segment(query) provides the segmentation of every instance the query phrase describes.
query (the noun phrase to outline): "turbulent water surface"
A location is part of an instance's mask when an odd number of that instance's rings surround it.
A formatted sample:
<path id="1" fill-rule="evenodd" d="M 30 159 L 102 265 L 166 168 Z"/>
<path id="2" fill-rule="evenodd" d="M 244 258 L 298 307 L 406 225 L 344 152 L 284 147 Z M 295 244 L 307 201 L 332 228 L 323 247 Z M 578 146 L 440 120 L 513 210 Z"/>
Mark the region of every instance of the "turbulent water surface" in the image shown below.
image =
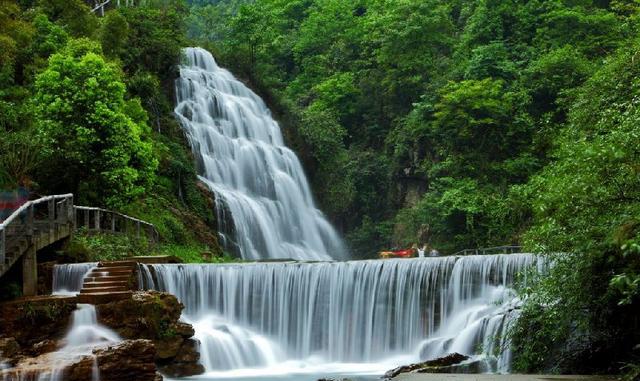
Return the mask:
<path id="1" fill-rule="evenodd" d="M 218 66 L 209 52 L 199 48 L 189 48 L 185 50 L 186 62 L 180 69 L 180 77 L 176 83 L 177 104 L 175 112 L 187 136 L 197 160 L 201 178 L 215 193 L 218 218 L 227 248 L 237 251 L 244 259 L 283 258 L 314 260 L 340 259 L 346 256 L 345 249 L 338 234 L 315 206 L 309 186 L 301 165 L 294 152 L 284 145 L 281 130 L 263 101 L 228 71 Z"/>

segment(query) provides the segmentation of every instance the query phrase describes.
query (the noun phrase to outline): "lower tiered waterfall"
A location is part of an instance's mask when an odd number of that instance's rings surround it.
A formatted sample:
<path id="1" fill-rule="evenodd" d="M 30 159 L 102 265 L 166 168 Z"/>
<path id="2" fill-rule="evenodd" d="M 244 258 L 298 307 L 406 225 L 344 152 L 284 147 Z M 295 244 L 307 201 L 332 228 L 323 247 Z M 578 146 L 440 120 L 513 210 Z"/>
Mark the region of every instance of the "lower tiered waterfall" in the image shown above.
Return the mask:
<path id="1" fill-rule="evenodd" d="M 194 324 L 201 347 L 203 363 L 209 372 L 243 368 L 265 368 L 292 361 L 322 363 L 393 363 L 393 357 L 405 362 L 436 358 L 455 351 L 472 357 L 481 371 L 509 371 L 509 346 L 505 336 L 506 329 L 517 315 L 516 301 L 512 288 L 518 274 L 529 266 L 543 266 L 538 257 L 528 254 L 307 263 L 260 263 L 209 265 L 141 265 L 140 282 L 141 286 L 172 292 L 185 304 L 184 319 Z"/>

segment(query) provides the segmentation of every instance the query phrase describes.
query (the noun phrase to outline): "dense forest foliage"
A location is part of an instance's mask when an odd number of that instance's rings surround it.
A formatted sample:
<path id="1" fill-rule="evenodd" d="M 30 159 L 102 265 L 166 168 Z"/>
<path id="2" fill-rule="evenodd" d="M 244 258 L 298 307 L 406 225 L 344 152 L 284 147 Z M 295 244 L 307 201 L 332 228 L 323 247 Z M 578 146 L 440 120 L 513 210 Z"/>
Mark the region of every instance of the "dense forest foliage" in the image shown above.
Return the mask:
<path id="1" fill-rule="evenodd" d="M 385 247 L 426 243 L 448 254 L 464 248 L 520 243 L 535 252 L 560 253 L 549 276 L 521 291 L 527 300 L 522 317 L 513 332 L 515 368 L 521 371 L 591 372 L 628 370 L 638 375 L 638 361 L 640 289 L 640 151 L 638 3 L 634 1 L 543 0 L 422 0 L 251 0 L 193 1 L 188 26 L 190 36 L 211 49 L 221 62 L 253 85 L 269 102 L 284 124 L 290 140 L 305 162 L 322 208 L 346 235 L 354 255 L 366 257 Z"/>
<path id="2" fill-rule="evenodd" d="M 26 186 L 39 195 L 74 192 L 76 204 L 108 207 L 154 222 L 164 242 L 159 251 L 182 256 L 185 260 L 202 261 L 201 252 L 220 254 L 215 231 L 215 219 L 208 190 L 198 186 L 192 158 L 180 128 L 173 116 L 173 86 L 182 49 L 187 43 L 185 20 L 189 9 L 182 3 L 149 2 L 145 7 L 132 7 L 110 12 L 101 18 L 92 13 L 88 5 L 82 0 L 51 0 L 23 1 L 1 0 L 0 6 L 0 190 Z M 115 238 L 77 236 L 69 250 L 85 260 L 131 255 L 141 248 L 139 243 Z"/>
<path id="3" fill-rule="evenodd" d="M 526 302 L 512 338 L 515 370 L 531 372 L 640 372 L 640 321 L 640 164 L 638 100 L 640 96 L 638 5 L 634 0 L 423 0 L 238 0 L 146 1 L 144 6 L 110 10 L 100 19 L 80 0 L 0 0 L 0 179 L 4 188 L 28 182 L 40 193 L 76 191 L 80 203 L 109 206 L 155 222 L 170 248 L 218 246 L 210 229 L 215 223 L 208 195 L 198 188 L 191 158 L 180 129 L 171 114 L 176 67 L 182 46 L 197 44 L 210 49 L 216 58 L 264 97 L 284 127 L 287 139 L 304 161 L 321 208 L 343 232 L 355 257 L 368 257 L 391 245 L 427 244 L 446 254 L 465 248 L 518 243 L 535 252 L 556 253 L 551 273 L 521 287 Z"/>

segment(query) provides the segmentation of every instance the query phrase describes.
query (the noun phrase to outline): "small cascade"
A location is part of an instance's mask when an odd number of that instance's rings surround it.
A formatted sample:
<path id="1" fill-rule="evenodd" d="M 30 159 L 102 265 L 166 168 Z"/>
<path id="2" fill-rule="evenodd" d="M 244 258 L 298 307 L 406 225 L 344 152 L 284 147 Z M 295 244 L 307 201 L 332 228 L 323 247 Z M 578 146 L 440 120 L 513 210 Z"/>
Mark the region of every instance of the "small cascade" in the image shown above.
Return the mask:
<path id="1" fill-rule="evenodd" d="M 285 146 L 280 128 L 262 99 L 226 70 L 219 67 L 209 52 L 200 48 L 188 48 L 184 51 L 186 62 L 180 69 L 180 76 L 176 83 L 177 104 L 175 113 L 186 134 L 197 162 L 202 181 L 212 189 L 216 196 L 216 210 L 223 234 L 222 239 L 228 249 L 238 252 L 244 259 L 283 258 L 306 260 L 324 260 L 346 258 L 346 250 L 339 236 L 315 205 L 309 185 L 300 162 L 294 152 Z"/>
<path id="2" fill-rule="evenodd" d="M 41 356 L 36 362 L 18 365 L 16 372 L 10 372 L 6 381 L 65 381 L 65 369 L 85 356 L 93 356 L 92 351 L 97 348 L 103 347 L 121 341 L 120 337 L 113 331 L 99 324 L 97 318 L 95 306 L 88 304 L 78 304 L 78 308 L 73 314 L 70 330 L 62 341 L 64 345 L 57 351 Z M 100 381 L 99 370 L 97 360 L 93 357 L 92 381 Z"/>
<path id="3" fill-rule="evenodd" d="M 499 255 L 307 263 L 279 263 L 204 265 L 141 265 L 139 285 L 174 293 L 186 307 L 182 317 L 194 324 L 196 335 L 202 342 L 202 361 L 208 371 L 242 368 L 265 368 L 286 362 L 297 361 L 305 367 L 310 363 L 355 363 L 370 364 L 388 362 L 395 358 L 403 358 L 399 364 L 436 358 L 455 351 L 470 356 L 487 372 L 508 372 L 510 355 L 504 333 L 517 316 L 517 300 L 512 289 L 518 273 L 531 266 L 543 269 L 543 261 L 531 254 Z"/>
<path id="4" fill-rule="evenodd" d="M 80 263 L 78 264 L 65 264 L 55 265 L 53 269 L 53 282 L 52 289 L 54 295 L 74 295 L 81 291 L 83 280 L 88 272 L 92 270 L 98 263 Z"/>
<path id="5" fill-rule="evenodd" d="M 263 336 L 242 327 L 232 324 L 224 319 L 212 314 L 193 323 L 196 333 L 195 337 L 200 341 L 200 350 L 202 362 L 206 369 L 226 370 L 261 367 L 271 367 L 286 359 L 275 343 Z"/>

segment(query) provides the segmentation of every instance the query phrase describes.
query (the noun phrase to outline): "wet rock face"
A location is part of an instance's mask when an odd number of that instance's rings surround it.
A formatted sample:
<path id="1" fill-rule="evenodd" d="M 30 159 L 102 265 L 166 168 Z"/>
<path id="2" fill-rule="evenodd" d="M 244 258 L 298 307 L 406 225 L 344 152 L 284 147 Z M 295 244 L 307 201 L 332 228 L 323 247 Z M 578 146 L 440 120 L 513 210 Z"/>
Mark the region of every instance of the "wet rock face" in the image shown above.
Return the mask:
<path id="1" fill-rule="evenodd" d="M 12 364 L 15 362 L 15 358 L 18 354 L 20 350 L 20 346 L 14 338 L 10 337 L 11 338 L 0 338 L 0 363 Z"/>
<path id="2" fill-rule="evenodd" d="M 191 325 L 178 321 L 184 306 L 171 294 L 154 291 L 134 292 L 130 298 L 123 299 L 95 305 L 100 323 L 116 331 L 126 341 L 108 349 L 100 349 L 95 352 L 102 371 L 106 372 L 103 381 L 116 380 L 154 380 L 156 365 L 167 375 L 173 377 L 184 377 L 203 373 L 204 369 L 199 362 L 198 342 L 192 338 L 194 330 Z M 58 340 L 63 337 L 69 326 L 71 313 L 76 309 L 76 298 L 51 298 L 44 300 L 37 299 L 0 304 L 0 361 L 8 365 L 16 365 L 28 370 L 42 365 L 45 369 L 52 366 L 46 355 L 60 348 Z M 93 356 L 75 362 L 64 372 L 69 374 L 65 381 L 91 380 L 91 371 L 93 364 Z M 141 376 L 122 378 L 127 374 L 137 374 Z M 27 360 L 34 365 L 27 367 L 23 360 Z M 119 360 L 123 361 L 124 368 L 116 365 Z M 105 378 L 108 374 L 113 374 L 112 378 Z"/>
<path id="3" fill-rule="evenodd" d="M 409 373 L 413 372 L 420 373 L 456 373 L 456 368 L 461 363 L 469 359 L 469 357 L 458 353 L 452 353 L 446 356 L 432 360 L 398 367 L 385 373 L 384 378 L 388 379 L 393 378 L 402 373 Z"/>
<path id="4" fill-rule="evenodd" d="M 148 340 L 127 340 L 119 344 L 94 351 L 97 361 L 102 381 L 128 381 L 132 380 L 149 381 L 154 381 L 156 378 L 156 366 L 154 361 L 156 352 L 152 341 Z"/>
<path id="5" fill-rule="evenodd" d="M 200 354 L 197 349 L 198 348 L 198 344 L 197 340 L 191 339 L 185 339 L 175 355 L 171 360 L 166 363 L 158 361 L 160 371 L 172 377 L 182 377 L 204 373 L 204 367 L 198 362 L 200 358 Z"/>
<path id="6" fill-rule="evenodd" d="M 184 306 L 172 294 L 154 291 L 134 292 L 131 298 L 96 305 L 97 313 L 99 322 L 111 328 L 124 338 L 136 338 L 156 340 L 177 335 L 176 330 L 179 317 Z"/>
<path id="7" fill-rule="evenodd" d="M 73 359 L 60 359 L 48 354 L 34 358 L 26 359 L 15 368 L 0 372 L 0 379 L 9 380 L 38 379 L 40 375 L 50 374 L 56 370 L 62 372 L 62 379 L 66 381 L 88 381 L 93 379 L 94 365 L 96 363 L 101 381 L 158 381 L 163 379 L 158 373 L 155 362 L 155 348 L 151 340 L 126 340 L 118 344 L 94 350 L 92 355 L 84 356 Z"/>
<path id="8" fill-rule="evenodd" d="M 0 337 L 13 337 L 23 347 L 28 347 L 45 340 L 57 339 L 63 336 L 69 324 L 71 315 L 76 308 L 76 303 L 74 298 L 50 298 L 42 299 L 36 298 L 7 302 L 0 305 Z"/>
<path id="9" fill-rule="evenodd" d="M 192 326 L 178 320 L 184 307 L 172 294 L 154 291 L 142 291 L 134 292 L 132 298 L 96 305 L 99 322 L 115 330 L 122 337 L 126 339 L 147 339 L 153 341 L 155 348 L 155 359 L 162 372 L 172 377 L 183 377 L 204 373 L 204 368 L 198 362 L 200 356 L 197 350 L 197 341 L 190 338 L 195 334 Z"/>

